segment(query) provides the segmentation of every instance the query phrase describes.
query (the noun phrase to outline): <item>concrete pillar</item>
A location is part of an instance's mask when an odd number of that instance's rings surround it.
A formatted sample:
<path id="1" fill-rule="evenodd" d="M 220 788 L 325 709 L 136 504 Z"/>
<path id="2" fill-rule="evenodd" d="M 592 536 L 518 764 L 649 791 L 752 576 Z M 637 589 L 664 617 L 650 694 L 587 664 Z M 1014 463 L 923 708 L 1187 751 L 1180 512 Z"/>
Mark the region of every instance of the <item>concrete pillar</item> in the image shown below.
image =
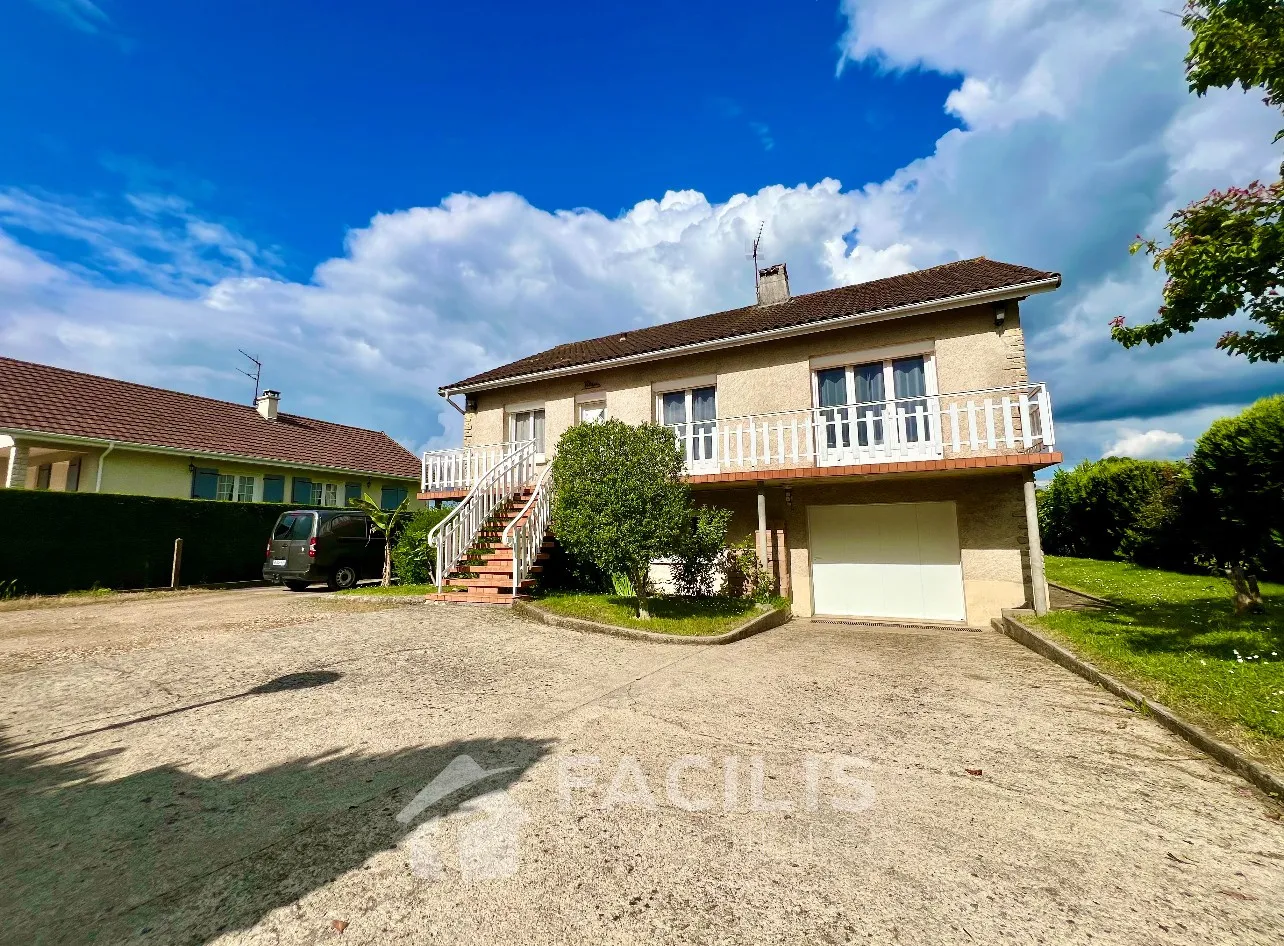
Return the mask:
<path id="1" fill-rule="evenodd" d="M 29 464 L 29 446 L 21 441 L 15 441 L 14 446 L 10 448 L 5 479 L 3 485 L 7 488 L 25 488 Z"/>
<path id="2" fill-rule="evenodd" d="M 1029 550 L 1030 573 L 1032 588 L 1032 601 L 1034 610 L 1037 615 L 1047 614 L 1049 607 L 1049 595 L 1045 571 L 1038 521 L 1034 478 L 1032 474 L 1024 482 L 1025 507 Z"/>

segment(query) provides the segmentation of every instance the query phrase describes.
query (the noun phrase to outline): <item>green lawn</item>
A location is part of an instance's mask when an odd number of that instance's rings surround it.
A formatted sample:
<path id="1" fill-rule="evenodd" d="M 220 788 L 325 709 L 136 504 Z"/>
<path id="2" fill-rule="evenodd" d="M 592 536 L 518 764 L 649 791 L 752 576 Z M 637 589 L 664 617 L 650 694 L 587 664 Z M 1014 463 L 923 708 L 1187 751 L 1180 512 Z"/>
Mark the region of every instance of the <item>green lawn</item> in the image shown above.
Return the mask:
<path id="1" fill-rule="evenodd" d="M 437 592 L 437 586 L 429 584 L 396 584 L 385 587 L 377 584 L 359 586 L 348 590 L 335 592 L 339 595 L 352 596 L 421 596 Z"/>
<path id="2" fill-rule="evenodd" d="M 629 628 L 673 635 L 690 636 L 716 635 L 729 631 L 748 620 L 756 611 L 755 602 L 744 599 L 667 596 L 649 599 L 648 607 L 652 617 L 648 620 L 640 620 L 634 616 L 633 599 L 604 594 L 553 593 L 540 598 L 536 604 L 556 614 Z"/>
<path id="3" fill-rule="evenodd" d="M 1267 614 L 1236 617 L 1229 582 L 1212 576 L 1188 575 L 1142 568 L 1122 563 L 1047 556 L 1048 580 L 1113 602 L 1117 607 L 1095 611 L 1058 611 L 1033 620 L 1089 660 L 1278 769 L 1284 769 L 1284 585 L 1263 584 Z"/>

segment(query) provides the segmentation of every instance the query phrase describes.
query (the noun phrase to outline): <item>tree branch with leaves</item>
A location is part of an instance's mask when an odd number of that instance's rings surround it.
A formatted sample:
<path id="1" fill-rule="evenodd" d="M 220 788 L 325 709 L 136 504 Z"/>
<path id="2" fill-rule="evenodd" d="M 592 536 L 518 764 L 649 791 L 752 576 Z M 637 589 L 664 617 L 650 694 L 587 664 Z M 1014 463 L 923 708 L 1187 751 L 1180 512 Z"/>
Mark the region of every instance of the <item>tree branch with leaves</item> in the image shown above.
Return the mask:
<path id="1" fill-rule="evenodd" d="M 1284 196 L 1284 164 L 1279 182 L 1218 190 L 1174 213 L 1166 227 L 1172 240 L 1167 245 L 1139 237 L 1129 251 L 1144 251 L 1167 276 L 1157 320 L 1130 328 L 1122 315 L 1111 321 L 1111 336 L 1125 347 L 1160 344 L 1174 334 L 1191 332 L 1199 321 L 1226 319 L 1243 312 L 1254 327 L 1222 333 L 1216 347 L 1255 361 L 1277 362 L 1284 358 Z M 1284 109 L 1284 3 L 1279 0 L 1192 0 L 1185 8 L 1181 23 L 1193 32 L 1185 71 L 1190 90 L 1201 97 L 1211 88 L 1261 89 L 1269 106 Z M 1274 139 L 1284 139 L 1284 129 Z"/>

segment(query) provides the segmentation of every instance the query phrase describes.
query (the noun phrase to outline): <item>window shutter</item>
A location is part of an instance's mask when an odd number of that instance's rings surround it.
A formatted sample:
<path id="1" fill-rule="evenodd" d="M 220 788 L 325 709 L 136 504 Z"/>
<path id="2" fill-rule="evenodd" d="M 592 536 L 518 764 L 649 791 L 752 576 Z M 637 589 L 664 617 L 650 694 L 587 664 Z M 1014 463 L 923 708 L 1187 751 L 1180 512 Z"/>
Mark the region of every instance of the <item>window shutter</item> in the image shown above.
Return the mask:
<path id="1" fill-rule="evenodd" d="M 263 479 L 263 502 L 283 503 L 285 498 L 285 481 L 284 476 L 274 475 L 265 475 Z"/>
<path id="2" fill-rule="evenodd" d="M 296 504 L 302 504 L 306 505 L 311 503 L 312 495 L 312 482 L 309 478 L 294 477 L 292 485 L 292 502 Z"/>
<path id="3" fill-rule="evenodd" d="M 192 477 L 191 497 L 197 499 L 215 499 L 217 494 L 218 480 L 218 471 L 214 469 L 206 469 L 202 468 L 194 470 Z"/>
<path id="4" fill-rule="evenodd" d="M 349 506 L 352 500 L 360 499 L 362 495 L 361 484 L 356 482 L 350 482 L 345 484 L 344 491 L 344 507 Z"/>
<path id="5" fill-rule="evenodd" d="M 397 508 L 406 497 L 408 492 L 407 488 L 403 487 L 383 487 L 381 491 L 381 498 L 380 505 L 383 510 L 391 510 Z"/>

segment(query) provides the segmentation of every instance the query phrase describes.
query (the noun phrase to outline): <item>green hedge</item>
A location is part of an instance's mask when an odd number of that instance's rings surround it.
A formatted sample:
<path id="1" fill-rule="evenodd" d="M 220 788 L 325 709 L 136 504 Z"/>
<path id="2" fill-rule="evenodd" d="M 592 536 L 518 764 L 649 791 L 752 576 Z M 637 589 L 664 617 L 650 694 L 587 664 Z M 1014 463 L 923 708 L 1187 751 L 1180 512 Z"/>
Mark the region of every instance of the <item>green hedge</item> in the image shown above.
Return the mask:
<path id="1" fill-rule="evenodd" d="M 0 585 L 14 579 L 19 594 L 55 594 L 96 587 L 123 589 L 169 586 L 175 537 L 184 539 L 181 581 L 183 585 L 260 579 L 266 543 L 273 525 L 284 507 L 276 504 L 222 502 L 120 495 L 0 489 Z"/>

